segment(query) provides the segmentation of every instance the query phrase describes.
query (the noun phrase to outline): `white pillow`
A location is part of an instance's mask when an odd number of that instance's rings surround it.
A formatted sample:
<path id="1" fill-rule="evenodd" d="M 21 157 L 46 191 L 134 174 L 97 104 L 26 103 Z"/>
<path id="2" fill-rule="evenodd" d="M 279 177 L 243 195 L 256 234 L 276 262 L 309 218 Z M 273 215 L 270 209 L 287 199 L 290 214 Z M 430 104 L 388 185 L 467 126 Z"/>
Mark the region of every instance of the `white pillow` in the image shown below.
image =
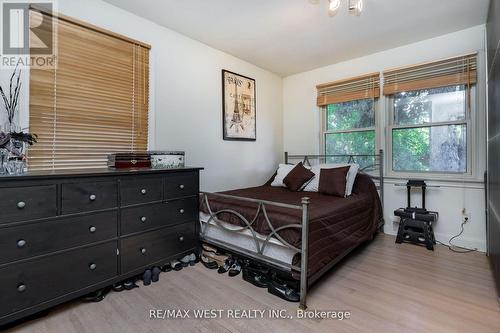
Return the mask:
<path id="1" fill-rule="evenodd" d="M 279 164 L 279 169 L 278 167 L 277 173 L 272 183 L 271 182 L 271 186 L 276 187 L 286 187 L 286 186 L 283 182 L 284 179 L 288 174 L 296 165 L 283 164 Z"/>
<path id="2" fill-rule="evenodd" d="M 304 189 L 304 191 L 313 192 L 319 192 L 320 170 L 323 169 L 330 169 L 348 166 L 350 166 L 349 170 L 346 177 L 346 189 L 345 193 L 346 197 L 351 195 L 356 176 L 358 172 L 359 168 L 359 164 L 321 164 L 312 167 L 311 171 L 316 175 L 307 185 Z"/>

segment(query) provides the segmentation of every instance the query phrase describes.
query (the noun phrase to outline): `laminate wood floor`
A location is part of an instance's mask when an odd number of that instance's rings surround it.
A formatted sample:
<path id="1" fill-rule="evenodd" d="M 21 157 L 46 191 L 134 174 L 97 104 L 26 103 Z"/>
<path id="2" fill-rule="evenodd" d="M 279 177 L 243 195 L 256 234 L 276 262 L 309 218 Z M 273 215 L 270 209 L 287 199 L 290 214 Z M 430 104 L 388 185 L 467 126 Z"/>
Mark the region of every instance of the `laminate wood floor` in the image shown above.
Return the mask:
<path id="1" fill-rule="evenodd" d="M 153 320 L 149 318 L 149 309 L 243 309 L 286 309 L 290 315 L 296 315 L 297 305 L 283 301 L 247 283 L 240 276 L 232 278 L 204 268 L 201 264 L 186 268 L 179 272 L 162 273 L 159 283 L 122 293 L 111 293 L 100 303 L 71 302 L 52 310 L 48 316 L 10 328 L 7 332 L 67 333 L 100 332 L 261 332 L 418 332 L 449 333 L 453 332 L 476 333 L 500 333 L 500 308 L 487 258 L 483 253 L 456 254 L 439 245 L 434 253 L 413 245 L 396 245 L 392 236 L 379 235 L 374 241 L 358 249 L 319 281 L 312 289 L 309 295 L 309 310 L 349 310 L 352 318 L 340 321 L 329 319 L 227 319 L 159 319 Z"/>

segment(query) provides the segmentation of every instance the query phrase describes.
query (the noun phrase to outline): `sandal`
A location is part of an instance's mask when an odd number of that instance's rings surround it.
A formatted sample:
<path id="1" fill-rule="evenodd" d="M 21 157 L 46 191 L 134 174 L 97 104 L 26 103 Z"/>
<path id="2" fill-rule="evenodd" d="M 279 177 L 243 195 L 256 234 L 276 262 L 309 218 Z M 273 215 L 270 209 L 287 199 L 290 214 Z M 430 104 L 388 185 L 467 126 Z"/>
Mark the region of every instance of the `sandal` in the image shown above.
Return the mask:
<path id="1" fill-rule="evenodd" d="M 216 253 L 204 250 L 202 255 L 206 257 L 214 260 L 220 265 L 224 265 L 225 260 L 229 257 L 228 255 L 220 254 L 221 253 Z"/>
<path id="2" fill-rule="evenodd" d="M 221 274 L 228 272 L 230 268 L 231 268 L 234 263 L 234 259 L 230 258 L 229 258 L 225 260 L 224 265 L 219 267 L 218 269 L 218 273 Z"/>
<path id="3" fill-rule="evenodd" d="M 202 265 L 203 264 L 206 268 L 211 269 L 218 269 L 219 265 L 214 261 L 211 259 L 207 258 L 203 256 L 201 258 Z"/>
<path id="4" fill-rule="evenodd" d="M 239 260 L 235 260 L 231 267 L 230 268 L 228 272 L 228 275 L 231 277 L 237 276 L 241 271 L 241 266 L 238 261 Z"/>

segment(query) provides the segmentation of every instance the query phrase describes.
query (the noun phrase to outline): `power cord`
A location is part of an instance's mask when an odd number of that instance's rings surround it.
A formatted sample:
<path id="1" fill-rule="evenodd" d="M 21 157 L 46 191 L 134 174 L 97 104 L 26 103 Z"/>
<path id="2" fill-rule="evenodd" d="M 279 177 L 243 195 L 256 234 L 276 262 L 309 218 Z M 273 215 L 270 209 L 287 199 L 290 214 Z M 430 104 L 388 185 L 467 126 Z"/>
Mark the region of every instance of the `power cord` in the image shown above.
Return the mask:
<path id="1" fill-rule="evenodd" d="M 464 231 L 464 226 L 468 221 L 468 217 L 465 217 L 465 218 L 461 225 L 461 231 L 456 235 L 450 238 L 447 245 L 439 241 L 435 241 L 438 243 L 446 247 L 451 251 L 457 253 L 469 253 L 478 251 L 478 249 L 476 248 L 472 249 L 452 244 L 452 241 L 456 239 L 462 235 Z"/>

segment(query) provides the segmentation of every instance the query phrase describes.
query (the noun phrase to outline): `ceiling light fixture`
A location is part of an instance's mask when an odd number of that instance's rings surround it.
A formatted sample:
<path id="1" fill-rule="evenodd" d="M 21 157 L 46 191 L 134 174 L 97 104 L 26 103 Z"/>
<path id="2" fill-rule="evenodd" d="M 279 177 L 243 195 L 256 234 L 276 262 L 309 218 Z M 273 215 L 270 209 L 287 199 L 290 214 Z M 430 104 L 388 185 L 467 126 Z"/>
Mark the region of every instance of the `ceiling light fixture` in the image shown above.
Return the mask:
<path id="1" fill-rule="evenodd" d="M 331 16 L 335 15 L 340 7 L 341 3 L 341 1 L 339 0 L 329 0 L 329 7 L 328 11 L 330 16 Z"/>
<path id="2" fill-rule="evenodd" d="M 359 16 L 361 13 L 363 9 L 363 0 L 349 0 L 349 11 Z"/>
<path id="3" fill-rule="evenodd" d="M 362 0 L 346 0 L 348 1 L 348 5 L 349 13 L 354 14 L 359 16 L 362 12 L 364 7 L 364 1 Z M 328 11 L 329 16 L 334 16 L 338 11 L 341 5 L 341 0 L 328 0 L 329 4 Z M 312 4 L 319 4 L 321 0 L 310 0 L 308 1 Z"/>

